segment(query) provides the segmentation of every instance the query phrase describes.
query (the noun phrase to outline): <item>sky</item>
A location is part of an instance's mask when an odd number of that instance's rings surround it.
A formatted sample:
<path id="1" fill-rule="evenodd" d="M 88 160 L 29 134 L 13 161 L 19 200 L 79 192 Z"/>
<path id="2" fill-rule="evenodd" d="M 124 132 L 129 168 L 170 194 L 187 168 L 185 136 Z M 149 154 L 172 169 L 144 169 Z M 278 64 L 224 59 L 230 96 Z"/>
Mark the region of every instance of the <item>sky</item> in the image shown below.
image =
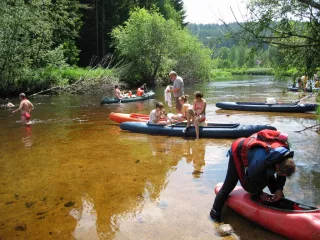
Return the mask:
<path id="1" fill-rule="evenodd" d="M 205 24 L 212 23 L 221 23 L 218 18 L 223 18 L 225 22 L 229 23 L 236 21 L 230 9 L 231 6 L 239 22 L 244 22 L 242 15 L 245 15 L 246 11 L 246 6 L 247 0 L 183 0 L 187 16 L 185 20 L 186 22 L 195 23 L 201 23 Z"/>

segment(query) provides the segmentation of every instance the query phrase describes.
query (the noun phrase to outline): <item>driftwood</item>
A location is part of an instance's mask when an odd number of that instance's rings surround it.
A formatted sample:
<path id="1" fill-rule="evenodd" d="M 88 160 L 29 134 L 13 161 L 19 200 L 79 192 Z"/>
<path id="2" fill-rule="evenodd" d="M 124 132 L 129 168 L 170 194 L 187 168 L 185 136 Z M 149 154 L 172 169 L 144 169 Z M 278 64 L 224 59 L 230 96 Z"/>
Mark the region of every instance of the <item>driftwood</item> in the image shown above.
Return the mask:
<path id="1" fill-rule="evenodd" d="M 304 126 L 305 128 L 301 130 L 293 131 L 299 133 L 306 131 L 307 130 L 317 131 L 316 132 L 320 133 L 320 124 L 316 124 L 308 127 Z"/>
<path id="2" fill-rule="evenodd" d="M 111 69 L 117 74 L 114 75 L 119 75 L 126 71 L 127 65 L 123 64 L 120 66 L 121 62 L 119 62 L 112 67 L 111 66 L 114 60 L 113 55 L 106 55 L 99 63 L 94 66 L 91 65 L 96 61 L 97 57 L 93 57 L 90 62 L 90 67 L 86 73 L 82 76 L 75 82 L 71 84 L 64 86 L 55 86 L 30 95 L 31 96 L 35 96 L 43 94 L 51 94 L 68 93 L 72 94 L 93 92 L 112 88 L 115 83 L 116 85 L 119 81 L 119 78 L 114 76 L 106 76 L 106 72 Z M 102 73 L 97 76 L 91 78 L 87 78 L 88 74 L 92 71 L 99 68 L 106 69 Z"/>

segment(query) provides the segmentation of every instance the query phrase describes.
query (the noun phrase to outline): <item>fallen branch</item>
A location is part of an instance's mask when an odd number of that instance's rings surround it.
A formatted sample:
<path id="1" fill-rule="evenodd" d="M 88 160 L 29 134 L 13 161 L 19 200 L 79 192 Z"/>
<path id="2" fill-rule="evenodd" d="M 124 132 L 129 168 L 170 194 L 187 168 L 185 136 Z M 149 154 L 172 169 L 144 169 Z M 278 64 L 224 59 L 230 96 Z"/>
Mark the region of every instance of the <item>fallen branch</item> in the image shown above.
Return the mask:
<path id="1" fill-rule="evenodd" d="M 305 128 L 301 130 L 295 131 L 294 132 L 300 133 L 307 130 L 312 130 L 313 131 L 320 132 L 320 124 L 316 124 L 308 127 L 305 127 Z"/>
<path id="2" fill-rule="evenodd" d="M 71 84 L 64 86 L 55 86 L 45 90 L 35 93 L 29 96 L 34 96 L 46 93 L 54 92 L 57 93 L 72 93 L 70 94 L 84 93 L 98 91 L 104 89 L 112 88 L 115 83 L 116 85 L 119 81 L 119 77 L 115 76 L 106 75 L 106 72 L 111 69 L 113 69 L 113 75 L 120 75 L 126 72 L 128 65 L 124 64 L 120 65 L 121 61 L 115 64 L 113 64 L 114 59 L 112 55 L 108 54 L 98 63 L 94 66 L 91 65 L 95 62 L 96 58 L 94 56 L 90 62 L 90 67 L 83 76 L 82 76 L 75 82 Z M 99 75 L 89 78 L 87 77 L 90 72 L 99 68 L 103 68 L 103 71 L 98 72 Z M 115 65 L 112 68 L 111 65 Z"/>

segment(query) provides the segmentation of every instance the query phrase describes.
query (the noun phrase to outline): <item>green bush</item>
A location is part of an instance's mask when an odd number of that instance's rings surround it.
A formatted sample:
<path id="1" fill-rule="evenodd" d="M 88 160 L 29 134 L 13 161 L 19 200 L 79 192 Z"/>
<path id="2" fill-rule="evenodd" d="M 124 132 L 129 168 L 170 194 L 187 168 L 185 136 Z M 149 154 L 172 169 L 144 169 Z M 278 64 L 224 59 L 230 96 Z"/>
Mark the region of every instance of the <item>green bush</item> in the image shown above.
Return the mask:
<path id="1" fill-rule="evenodd" d="M 220 69 L 212 69 L 210 72 L 210 79 L 215 80 L 232 79 L 232 75 L 231 72 Z"/>

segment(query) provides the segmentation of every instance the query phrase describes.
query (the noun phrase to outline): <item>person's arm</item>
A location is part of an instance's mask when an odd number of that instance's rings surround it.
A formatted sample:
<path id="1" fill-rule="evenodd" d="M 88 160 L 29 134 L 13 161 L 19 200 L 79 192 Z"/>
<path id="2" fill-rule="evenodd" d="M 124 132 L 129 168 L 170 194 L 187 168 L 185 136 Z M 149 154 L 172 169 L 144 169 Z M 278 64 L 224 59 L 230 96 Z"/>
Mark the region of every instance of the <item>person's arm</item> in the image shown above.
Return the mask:
<path id="1" fill-rule="evenodd" d="M 30 113 L 34 108 L 33 104 L 29 101 L 29 107 L 28 105 L 29 111 Z"/>
<path id="2" fill-rule="evenodd" d="M 172 89 L 172 92 L 179 92 L 182 86 L 182 84 L 181 80 L 177 79 L 175 81 L 176 83 L 174 87 L 176 87 Z"/>
<path id="3" fill-rule="evenodd" d="M 11 112 L 13 113 L 13 114 L 18 111 L 21 110 L 23 106 L 23 102 L 20 102 L 19 108 Z"/>

